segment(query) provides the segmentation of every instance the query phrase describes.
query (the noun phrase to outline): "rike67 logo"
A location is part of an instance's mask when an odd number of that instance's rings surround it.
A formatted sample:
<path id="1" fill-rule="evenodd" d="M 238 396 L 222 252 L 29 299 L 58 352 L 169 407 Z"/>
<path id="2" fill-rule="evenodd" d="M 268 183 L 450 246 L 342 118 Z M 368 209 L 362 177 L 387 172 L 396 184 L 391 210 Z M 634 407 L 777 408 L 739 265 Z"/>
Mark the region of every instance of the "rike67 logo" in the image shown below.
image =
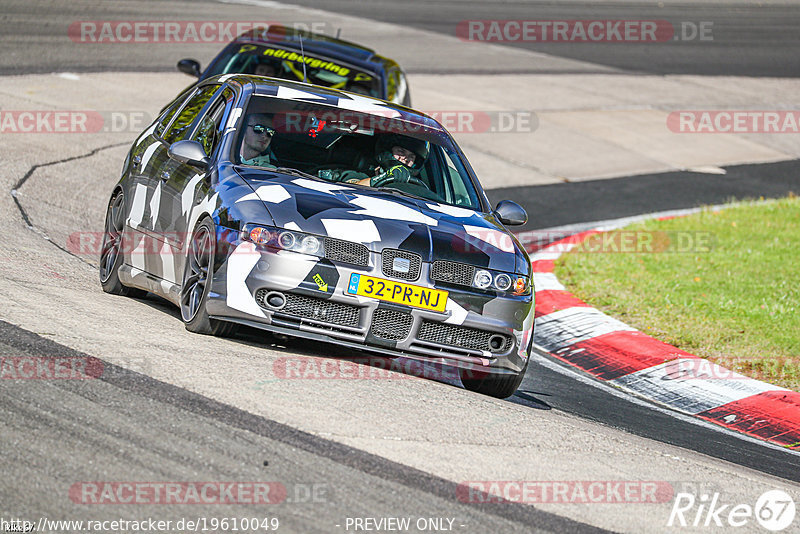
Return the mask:
<path id="1" fill-rule="evenodd" d="M 754 518 L 760 526 L 770 531 L 777 532 L 787 529 L 795 520 L 796 508 L 793 498 L 782 490 L 771 490 L 762 494 L 753 506 L 746 504 L 722 503 L 719 492 L 712 495 L 704 494 L 697 498 L 693 493 L 677 493 L 667 524 L 668 527 L 722 527 L 727 528 L 748 526 Z"/>

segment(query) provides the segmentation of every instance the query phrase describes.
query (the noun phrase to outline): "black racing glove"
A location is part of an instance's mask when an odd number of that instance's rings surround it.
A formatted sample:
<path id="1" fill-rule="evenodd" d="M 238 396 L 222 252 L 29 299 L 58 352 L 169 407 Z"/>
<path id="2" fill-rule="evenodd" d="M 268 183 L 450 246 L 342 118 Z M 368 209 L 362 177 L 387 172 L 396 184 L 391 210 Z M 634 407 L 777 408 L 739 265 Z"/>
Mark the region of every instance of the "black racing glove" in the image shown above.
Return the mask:
<path id="1" fill-rule="evenodd" d="M 401 183 L 409 183 L 411 176 L 411 172 L 405 165 L 400 164 L 392 167 L 385 172 L 376 176 L 371 179 L 370 184 L 373 187 L 380 187 L 390 182 Z"/>

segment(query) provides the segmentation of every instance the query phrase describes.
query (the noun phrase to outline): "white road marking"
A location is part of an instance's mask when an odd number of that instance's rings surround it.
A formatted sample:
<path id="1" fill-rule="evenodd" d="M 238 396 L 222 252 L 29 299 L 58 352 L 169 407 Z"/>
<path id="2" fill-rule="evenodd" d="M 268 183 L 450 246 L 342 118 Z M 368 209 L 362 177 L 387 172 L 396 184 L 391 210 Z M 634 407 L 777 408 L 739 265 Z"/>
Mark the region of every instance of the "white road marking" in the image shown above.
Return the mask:
<path id="1" fill-rule="evenodd" d="M 688 359 L 680 359 L 671 361 L 632 373 L 610 381 L 610 382 L 624 387 L 654 401 L 662 403 L 689 414 L 696 414 L 767 391 L 784 390 L 785 389 L 739 375 L 719 366 L 711 370 L 707 379 L 692 372 L 682 373 L 684 369 L 697 369 L 702 360 Z"/>
<path id="2" fill-rule="evenodd" d="M 537 343 L 550 351 L 554 352 L 577 343 L 612 332 L 637 330 L 593 308 L 581 307 L 572 307 L 539 317 L 535 321 L 535 338 Z"/>
<path id="3" fill-rule="evenodd" d="M 541 273 L 533 272 L 533 283 L 536 291 L 553 290 L 565 290 L 565 288 L 558 280 L 554 273 Z"/>

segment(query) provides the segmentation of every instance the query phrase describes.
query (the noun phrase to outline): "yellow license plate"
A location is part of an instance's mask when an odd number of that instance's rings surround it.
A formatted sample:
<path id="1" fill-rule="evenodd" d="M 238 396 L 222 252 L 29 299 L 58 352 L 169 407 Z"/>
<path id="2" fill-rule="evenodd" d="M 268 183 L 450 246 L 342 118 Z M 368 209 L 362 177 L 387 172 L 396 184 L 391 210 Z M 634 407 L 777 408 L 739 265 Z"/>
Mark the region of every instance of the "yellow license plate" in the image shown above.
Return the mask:
<path id="1" fill-rule="evenodd" d="M 426 288 L 419 286 L 353 273 L 348 284 L 347 293 L 357 295 L 374 298 L 385 301 L 441 312 L 445 312 L 448 291 Z"/>

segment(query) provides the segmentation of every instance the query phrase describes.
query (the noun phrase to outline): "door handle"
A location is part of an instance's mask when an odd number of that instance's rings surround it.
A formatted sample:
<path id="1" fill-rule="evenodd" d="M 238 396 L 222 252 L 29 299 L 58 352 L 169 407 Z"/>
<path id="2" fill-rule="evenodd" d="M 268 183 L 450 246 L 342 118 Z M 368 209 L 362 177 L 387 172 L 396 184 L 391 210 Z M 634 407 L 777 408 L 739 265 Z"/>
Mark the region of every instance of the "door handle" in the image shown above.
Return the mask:
<path id="1" fill-rule="evenodd" d="M 160 179 L 165 182 L 169 180 L 170 176 L 168 172 L 166 171 L 161 171 L 160 175 Z"/>
<path id="2" fill-rule="evenodd" d="M 133 156 L 133 163 L 134 167 L 138 167 L 140 164 L 142 160 L 142 159 L 141 155 L 137 154 Z"/>

